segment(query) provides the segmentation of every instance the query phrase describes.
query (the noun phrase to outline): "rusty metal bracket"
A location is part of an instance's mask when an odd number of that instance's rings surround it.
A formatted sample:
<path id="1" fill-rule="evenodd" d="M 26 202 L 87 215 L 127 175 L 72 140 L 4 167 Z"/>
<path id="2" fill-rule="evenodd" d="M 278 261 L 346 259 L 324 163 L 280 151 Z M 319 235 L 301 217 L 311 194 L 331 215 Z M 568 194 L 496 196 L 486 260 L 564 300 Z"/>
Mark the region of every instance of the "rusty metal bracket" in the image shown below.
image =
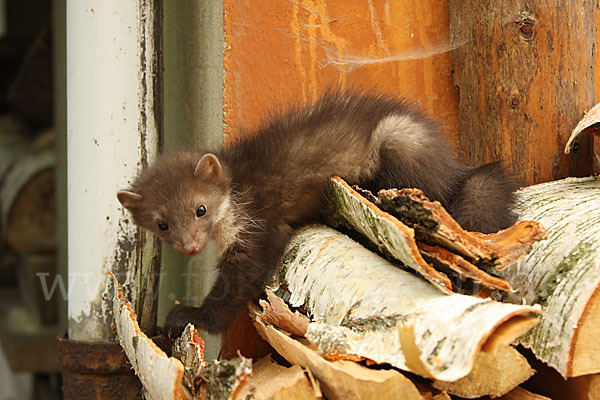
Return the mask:
<path id="1" fill-rule="evenodd" d="M 118 398 L 123 400 L 134 399 L 141 399 L 141 385 L 118 342 L 103 342 L 95 343 L 91 342 L 70 340 L 64 335 L 57 337 L 57 355 L 58 361 L 63 370 L 63 391 L 65 399 L 103 399 L 110 400 Z"/>

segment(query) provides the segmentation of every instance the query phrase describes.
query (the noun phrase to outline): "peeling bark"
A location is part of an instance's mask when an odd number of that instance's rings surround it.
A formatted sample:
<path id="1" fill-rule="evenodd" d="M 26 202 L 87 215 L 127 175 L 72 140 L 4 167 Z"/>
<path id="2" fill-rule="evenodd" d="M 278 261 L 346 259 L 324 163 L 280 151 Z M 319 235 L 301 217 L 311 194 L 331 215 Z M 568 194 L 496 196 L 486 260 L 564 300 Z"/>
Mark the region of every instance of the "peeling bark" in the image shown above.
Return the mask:
<path id="1" fill-rule="evenodd" d="M 261 400 L 311 400 L 322 399 L 322 394 L 318 383 L 313 377 L 311 371 L 296 365 L 288 368 L 277 364 L 271 360 L 271 356 L 269 355 L 256 362 L 253 366 L 253 370 L 250 383 L 241 389 L 238 396 L 240 400 L 252 399 Z"/>
<path id="2" fill-rule="evenodd" d="M 130 362 L 146 391 L 148 397 L 155 400 L 180 399 L 191 399 L 191 395 L 186 391 L 182 385 L 184 370 L 183 366 L 179 360 L 169 357 L 150 339 L 141 331 L 134 312 L 130 304 L 125 297 L 122 290 L 113 274 L 109 273 L 114 283 L 115 291 L 113 306 L 114 323 L 119 341 Z"/>
<path id="3" fill-rule="evenodd" d="M 531 250 L 532 243 L 546 238 L 547 233 L 543 226 L 534 221 L 523 221 L 511 227 L 499 232 L 491 234 L 472 233 L 464 230 L 437 201 L 433 202 L 426 198 L 419 189 L 391 189 L 380 191 L 378 195 L 378 205 L 385 211 L 390 212 L 415 229 L 419 240 L 435 245 L 440 244 L 450 250 L 466 258 L 481 268 L 500 271 L 522 258 Z"/>
<path id="4" fill-rule="evenodd" d="M 199 388 L 199 394 L 196 398 L 209 400 L 233 400 L 237 398 L 240 390 L 249 382 L 252 369 L 252 360 L 242 357 L 221 361 L 213 360 L 206 364 L 199 372 L 197 379 L 204 383 Z"/>
<path id="5" fill-rule="evenodd" d="M 383 253 L 401 262 L 408 267 L 416 271 L 444 293 L 449 293 L 452 289 L 452 284 L 446 275 L 437 271 L 423 259 L 416 245 L 413 229 L 407 226 L 395 218 L 390 218 L 389 214 L 385 213 L 349 186 L 341 179 L 336 177 L 332 181 L 332 193 L 331 200 L 334 205 L 337 217 L 341 218 L 343 222 L 363 235 L 376 246 Z"/>
<path id="6" fill-rule="evenodd" d="M 564 153 L 569 154 L 573 149 L 574 151 L 578 150 L 579 144 L 577 141 L 577 139 L 581 133 L 593 131 L 594 135 L 599 135 L 600 131 L 597 129 L 600 122 L 600 102 L 586 112 L 584 116 L 573 130 L 565 146 Z"/>
<path id="7" fill-rule="evenodd" d="M 492 289 L 511 290 L 510 286 L 505 279 L 494 275 L 526 255 L 531 249 L 533 243 L 546 237 L 547 233 L 539 223 L 532 221 L 524 221 L 509 228 L 493 234 L 484 234 L 465 231 L 446 211 L 439 202 L 432 202 L 418 189 L 393 189 L 380 191 L 377 198 L 364 189 L 352 188 L 338 176 L 331 180 L 332 192 L 332 201 L 335 211 L 335 220 L 358 232 L 383 254 L 387 257 L 401 262 L 421 275 L 445 293 L 452 291 L 460 291 L 474 284 L 482 284 Z M 448 274 L 458 278 L 459 285 L 449 279 Z"/>
<path id="8" fill-rule="evenodd" d="M 194 395 L 197 389 L 196 384 L 196 378 L 200 372 L 206 365 L 204 354 L 205 347 L 203 339 L 199 336 L 192 324 L 188 324 L 185 328 L 180 337 L 175 340 L 172 351 L 174 357 L 180 360 L 184 368 L 183 382 L 188 390 Z"/>
<path id="9" fill-rule="evenodd" d="M 419 249 L 426 260 L 430 260 L 441 264 L 448 269 L 452 270 L 458 274 L 459 278 L 469 278 L 475 283 L 482 284 L 490 288 L 508 291 L 513 291 L 510 285 L 505 279 L 490 275 L 486 273 L 475 265 L 469 262 L 462 257 L 453 253 L 446 249 L 439 246 L 433 246 L 422 243 L 416 243 Z"/>
<path id="10" fill-rule="evenodd" d="M 248 383 L 252 369 L 252 360 L 241 357 L 231 360 L 204 362 L 204 343 L 192 325 L 188 324 L 181 337 L 176 340 L 173 350 L 174 357 L 170 357 L 141 331 L 131 305 L 127 300 L 115 276 L 109 272 L 115 291 L 113 302 L 113 312 L 117 337 L 122 347 L 146 392 L 146 398 L 154 400 L 213 399 L 235 399 L 241 388 Z"/>

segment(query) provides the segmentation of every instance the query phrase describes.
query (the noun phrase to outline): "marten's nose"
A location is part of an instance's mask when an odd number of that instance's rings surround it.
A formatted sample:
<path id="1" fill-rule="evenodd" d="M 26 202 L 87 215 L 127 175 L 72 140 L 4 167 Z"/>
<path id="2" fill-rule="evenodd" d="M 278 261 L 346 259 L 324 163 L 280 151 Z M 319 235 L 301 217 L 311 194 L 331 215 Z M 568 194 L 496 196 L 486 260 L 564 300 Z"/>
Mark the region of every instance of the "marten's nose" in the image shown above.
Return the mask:
<path id="1" fill-rule="evenodd" d="M 200 246 L 196 243 L 195 243 L 185 246 L 183 251 L 186 256 L 190 256 L 194 255 L 198 253 L 200 249 Z"/>

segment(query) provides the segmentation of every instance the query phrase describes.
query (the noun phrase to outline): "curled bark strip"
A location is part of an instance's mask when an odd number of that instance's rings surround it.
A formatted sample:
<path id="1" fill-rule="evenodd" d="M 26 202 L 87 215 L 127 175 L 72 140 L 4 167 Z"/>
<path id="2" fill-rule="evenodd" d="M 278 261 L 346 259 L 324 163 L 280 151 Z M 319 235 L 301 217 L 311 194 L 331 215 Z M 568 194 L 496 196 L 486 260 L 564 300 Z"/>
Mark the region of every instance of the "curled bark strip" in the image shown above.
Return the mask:
<path id="1" fill-rule="evenodd" d="M 585 131 L 592 131 L 587 128 L 598 128 L 598 124 L 600 123 L 600 102 L 590 109 L 579 122 L 574 129 L 571 134 L 565 146 L 564 153 L 568 154 L 576 147 L 575 143 L 579 135 Z M 594 129 L 593 133 L 596 135 L 600 135 L 600 131 L 598 129 Z"/>

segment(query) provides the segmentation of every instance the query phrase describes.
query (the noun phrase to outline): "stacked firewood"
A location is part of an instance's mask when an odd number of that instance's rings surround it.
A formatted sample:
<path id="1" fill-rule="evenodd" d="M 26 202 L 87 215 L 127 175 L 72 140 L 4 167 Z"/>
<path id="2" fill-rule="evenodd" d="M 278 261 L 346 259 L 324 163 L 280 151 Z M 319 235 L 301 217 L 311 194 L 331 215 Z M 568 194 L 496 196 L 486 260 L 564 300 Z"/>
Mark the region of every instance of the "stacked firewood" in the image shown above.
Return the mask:
<path id="1" fill-rule="evenodd" d="M 332 179 L 332 201 L 336 212 L 329 222 L 345 233 L 325 226 L 311 226 L 300 230 L 290 242 L 274 281 L 259 305 L 249 304 L 249 313 L 257 332 L 271 346 L 272 354 L 254 361 L 241 356 L 230 360 L 205 362 L 203 341 L 190 324 L 172 347 L 173 358 L 168 356 L 140 331 L 134 314 L 117 284 L 114 304 L 115 326 L 123 347 L 144 386 L 147 399 L 376 399 L 409 399 L 497 398 L 508 400 L 559 399 L 586 400 L 600 398 L 600 348 L 595 337 L 600 323 L 600 195 L 600 179 L 592 177 L 552 182 L 523 189 L 519 192 L 519 212 L 523 220 L 509 229 L 491 235 L 464 231 L 437 202 L 431 202 L 417 189 L 383 190 L 376 196 L 359 188 L 352 188 L 339 178 Z M 597 121 L 598 107 L 583 120 Z M 576 128 L 574 138 L 588 125 Z"/>
<path id="2" fill-rule="evenodd" d="M 429 201 L 417 190 L 381 191 L 376 198 L 365 191 L 352 189 L 338 177 L 332 183 L 337 215 L 335 219 L 356 241 L 334 229 L 324 226 L 312 226 L 299 231 L 289 245 L 276 280 L 259 306 L 250 305 L 250 314 L 257 332 L 272 346 L 276 355 L 253 363 L 245 358 L 207 363 L 202 359 L 202 341 L 190 326 L 175 346 L 174 358 L 168 358 L 154 346 L 148 354 L 168 361 L 170 366 L 158 368 L 169 389 L 152 398 L 343 398 L 369 399 L 386 392 L 386 398 L 414 399 L 475 398 L 483 396 L 514 398 L 536 398 L 520 385 L 535 373 L 530 364 L 511 344 L 521 342 L 534 349 L 525 333 L 536 331 L 540 307 L 522 297 L 515 304 L 507 301 L 519 298 L 525 265 L 541 255 L 547 233 L 540 223 L 525 221 L 497 234 L 485 235 L 463 231 L 438 203 Z M 144 367 L 141 342 L 130 338 L 144 334 L 126 327 L 136 323 L 122 295 L 115 303 L 115 319 L 121 342 L 139 375 L 146 387 L 156 386 L 152 370 Z M 543 185 L 525 191 L 520 195 L 525 202 L 539 190 L 547 202 L 549 190 L 564 198 L 559 182 L 548 188 Z M 561 183 L 596 190 L 598 181 L 588 179 Z M 530 218 L 543 220 L 544 216 L 533 213 Z M 377 249 L 384 258 L 365 248 Z"/>

